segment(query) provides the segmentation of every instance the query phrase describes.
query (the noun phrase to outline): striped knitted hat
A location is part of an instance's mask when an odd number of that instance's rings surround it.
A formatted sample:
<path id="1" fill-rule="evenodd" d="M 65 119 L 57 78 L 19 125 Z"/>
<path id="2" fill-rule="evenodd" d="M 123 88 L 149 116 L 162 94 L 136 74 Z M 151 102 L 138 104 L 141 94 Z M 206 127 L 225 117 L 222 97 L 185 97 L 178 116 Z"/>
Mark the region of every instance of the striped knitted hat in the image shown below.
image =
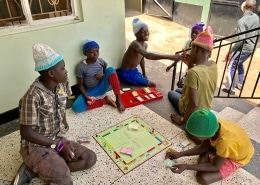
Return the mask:
<path id="1" fill-rule="evenodd" d="M 147 27 L 147 24 L 142 21 L 138 18 L 135 18 L 133 21 L 132 25 L 133 27 L 133 31 L 135 35 L 144 27 Z"/>
<path id="2" fill-rule="evenodd" d="M 211 27 L 209 25 L 204 31 L 200 33 L 197 37 L 192 43 L 192 45 L 195 45 L 200 47 L 209 51 L 212 51 L 213 47 L 213 32 Z"/>
<path id="3" fill-rule="evenodd" d="M 54 66 L 58 63 L 63 60 L 63 56 L 60 55 L 56 53 L 53 49 L 46 45 L 44 44 L 38 43 L 33 45 L 33 56 L 35 63 L 35 71 L 42 71 L 50 68 Z"/>
<path id="4" fill-rule="evenodd" d="M 219 127 L 219 124 L 217 119 L 215 115 L 209 110 L 203 109 L 199 109 L 194 112 L 191 115 L 187 121 L 186 126 L 186 130 L 192 135 L 196 137 L 200 137 L 207 138 L 213 137 L 217 131 Z"/>

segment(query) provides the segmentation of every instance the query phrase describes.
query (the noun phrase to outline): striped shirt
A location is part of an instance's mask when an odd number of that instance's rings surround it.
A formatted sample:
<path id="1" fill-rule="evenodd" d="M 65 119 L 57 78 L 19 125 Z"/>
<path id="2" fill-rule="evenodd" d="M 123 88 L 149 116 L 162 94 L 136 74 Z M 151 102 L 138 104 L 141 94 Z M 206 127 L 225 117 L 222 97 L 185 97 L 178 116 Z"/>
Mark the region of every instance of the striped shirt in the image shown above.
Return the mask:
<path id="1" fill-rule="evenodd" d="M 99 84 L 100 80 L 96 80 L 95 75 L 98 74 L 104 74 L 107 67 L 107 64 L 103 59 L 99 58 L 92 64 L 87 64 L 85 60 L 82 61 L 77 67 L 77 71 L 76 73 L 77 77 L 83 78 L 84 80 L 84 86 L 86 90 L 89 90 L 94 88 Z"/>
<path id="2" fill-rule="evenodd" d="M 62 124 L 62 120 L 65 114 L 66 108 L 67 97 L 71 95 L 72 93 L 68 83 L 61 83 L 57 85 L 55 91 L 53 92 L 44 87 L 44 85 L 39 81 L 38 77 L 32 85 L 31 85 L 29 89 L 21 99 L 19 103 L 19 110 L 20 114 L 19 123 L 23 125 L 32 125 L 32 129 L 36 132 L 45 136 L 53 140 L 58 133 L 59 133 L 61 124 Z M 22 138 L 22 143 L 29 143 Z"/>

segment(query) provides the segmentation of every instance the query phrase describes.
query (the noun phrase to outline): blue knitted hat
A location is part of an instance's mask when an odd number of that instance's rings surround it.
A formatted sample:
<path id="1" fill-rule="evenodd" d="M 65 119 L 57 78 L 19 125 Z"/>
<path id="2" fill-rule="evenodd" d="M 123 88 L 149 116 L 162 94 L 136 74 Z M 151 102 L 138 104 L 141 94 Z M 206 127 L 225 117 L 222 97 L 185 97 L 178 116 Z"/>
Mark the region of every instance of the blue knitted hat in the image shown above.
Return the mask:
<path id="1" fill-rule="evenodd" d="M 33 45 L 33 56 L 35 63 L 35 71 L 42 71 L 50 68 L 54 66 L 58 63 L 63 60 L 63 56 L 60 55 L 55 52 L 54 51 L 53 49 L 46 45 L 44 44 L 38 43 Z"/>
<path id="2" fill-rule="evenodd" d="M 90 40 L 86 40 L 83 45 L 83 54 L 84 54 L 88 51 L 95 48 L 99 48 L 98 42 L 97 44 L 95 41 Z"/>
<path id="3" fill-rule="evenodd" d="M 198 137 L 202 137 L 209 138 L 214 136 L 217 131 L 219 127 L 219 124 L 217 119 L 215 115 L 210 110 L 200 109 L 199 109 L 194 112 L 191 115 L 187 121 L 186 126 L 186 130 L 192 135 Z"/>

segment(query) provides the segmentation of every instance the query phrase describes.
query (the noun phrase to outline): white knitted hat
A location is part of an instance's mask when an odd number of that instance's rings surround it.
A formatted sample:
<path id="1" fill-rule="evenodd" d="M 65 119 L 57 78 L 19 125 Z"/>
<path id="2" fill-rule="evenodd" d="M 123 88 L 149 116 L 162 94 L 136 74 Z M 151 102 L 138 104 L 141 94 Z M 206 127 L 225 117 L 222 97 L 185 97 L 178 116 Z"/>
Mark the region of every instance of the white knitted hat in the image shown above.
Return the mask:
<path id="1" fill-rule="evenodd" d="M 53 49 L 46 45 L 44 44 L 38 43 L 33 45 L 33 56 L 35 63 L 35 71 L 42 71 L 50 68 L 54 66 L 58 63 L 63 60 L 63 56 L 60 55 L 55 52 L 54 51 Z"/>
<path id="2" fill-rule="evenodd" d="M 133 25 L 133 30 L 134 34 L 138 33 L 143 27 L 147 27 L 147 24 L 142 21 L 138 18 L 136 18 L 133 20 L 132 27 Z"/>

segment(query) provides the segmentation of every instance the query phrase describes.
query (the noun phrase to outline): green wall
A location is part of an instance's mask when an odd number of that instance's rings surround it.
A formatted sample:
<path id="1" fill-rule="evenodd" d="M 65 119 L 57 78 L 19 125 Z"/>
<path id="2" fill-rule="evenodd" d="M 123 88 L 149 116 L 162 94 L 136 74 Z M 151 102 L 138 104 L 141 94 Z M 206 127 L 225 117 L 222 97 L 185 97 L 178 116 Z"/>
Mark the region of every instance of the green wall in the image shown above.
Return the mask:
<path id="1" fill-rule="evenodd" d="M 123 54 L 125 50 L 125 5 L 123 0 L 77 0 L 78 2 L 80 16 L 80 20 L 67 21 L 60 23 L 54 23 L 47 25 L 35 26 L 6 30 L 0 30 L 0 55 L 1 59 L 0 76 L 0 82 L 1 86 L 0 95 L 0 114 L 17 107 L 19 100 L 34 80 L 38 75 L 38 73 L 34 71 L 34 63 L 32 53 L 32 45 L 39 42 L 49 45 L 58 53 L 63 55 L 65 60 L 67 70 L 69 71 L 69 78 L 71 86 L 76 84 L 75 70 L 76 66 L 84 57 L 81 52 L 82 44 L 85 39 L 89 39 L 96 40 L 100 46 L 100 57 L 106 60 L 110 66 L 118 67 Z"/>
<path id="2" fill-rule="evenodd" d="M 210 12 L 210 8 L 211 0 L 175 0 L 175 2 L 178 2 L 190 4 L 202 6 L 203 8 L 201 20 L 202 21 L 205 23 L 209 22 L 208 21 L 208 17 Z M 186 15 L 192 17 L 192 14 L 188 15 Z"/>

